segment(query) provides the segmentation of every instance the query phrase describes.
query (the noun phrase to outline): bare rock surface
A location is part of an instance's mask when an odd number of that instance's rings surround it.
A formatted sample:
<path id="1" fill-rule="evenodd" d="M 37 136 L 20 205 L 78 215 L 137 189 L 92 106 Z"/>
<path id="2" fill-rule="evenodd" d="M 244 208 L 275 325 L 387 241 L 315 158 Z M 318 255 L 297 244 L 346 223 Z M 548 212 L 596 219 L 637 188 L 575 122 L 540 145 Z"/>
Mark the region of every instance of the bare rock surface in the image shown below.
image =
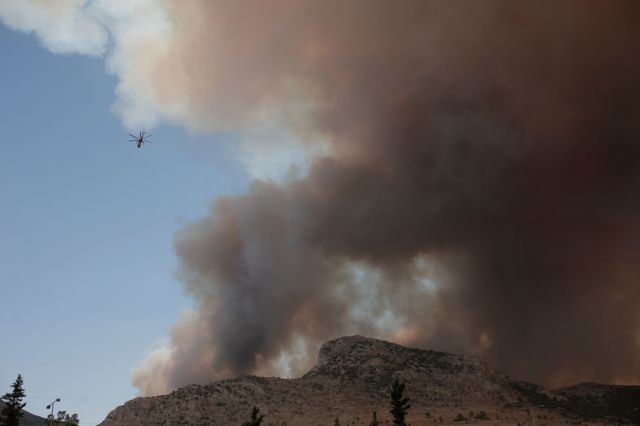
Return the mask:
<path id="1" fill-rule="evenodd" d="M 392 420 L 389 410 L 389 387 L 395 378 L 407 384 L 405 393 L 411 400 L 412 406 L 407 420 L 410 425 L 475 423 L 488 425 L 623 424 L 640 424 L 640 386 L 578 385 L 553 391 L 534 384 L 515 381 L 476 358 L 440 352 L 409 348 L 384 341 L 357 336 L 350 336 L 329 341 L 320 348 L 317 365 L 301 378 L 288 379 L 245 376 L 204 385 L 191 385 L 162 396 L 136 398 L 110 412 L 100 426 L 193 425 L 240 425 L 249 419 L 252 407 L 257 405 L 266 416 L 263 425 L 333 425 L 336 418 L 344 425 L 370 425 L 373 411 L 377 411 L 380 424 L 391 425 Z"/>

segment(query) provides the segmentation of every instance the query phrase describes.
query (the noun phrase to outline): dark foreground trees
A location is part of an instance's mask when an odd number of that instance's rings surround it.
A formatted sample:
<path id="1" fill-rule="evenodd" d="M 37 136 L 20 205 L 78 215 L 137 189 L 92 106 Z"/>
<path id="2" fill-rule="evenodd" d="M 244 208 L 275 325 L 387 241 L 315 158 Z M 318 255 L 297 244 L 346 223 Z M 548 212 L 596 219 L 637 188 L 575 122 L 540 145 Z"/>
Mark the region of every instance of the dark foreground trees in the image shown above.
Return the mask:
<path id="1" fill-rule="evenodd" d="M 392 408 L 390 411 L 393 416 L 393 425 L 398 426 L 406 426 L 405 419 L 408 409 L 412 406 L 409 403 L 410 399 L 404 396 L 405 383 L 400 383 L 396 378 L 391 387 L 390 394 Z"/>
<path id="2" fill-rule="evenodd" d="M 251 420 L 247 422 L 243 423 L 243 425 L 241 426 L 260 426 L 265 416 L 260 414 L 259 415 L 260 409 L 255 406 L 254 406 L 252 411 Z"/>
<path id="3" fill-rule="evenodd" d="M 58 411 L 55 418 L 50 414 L 47 418 L 47 425 L 64 426 L 77 426 L 80 424 L 79 420 L 78 415 L 74 413 L 74 414 L 70 415 L 65 411 Z"/>
<path id="4" fill-rule="evenodd" d="M 23 415 L 23 408 L 27 405 L 23 401 L 26 395 L 23 386 L 23 380 L 21 375 L 18 375 L 17 379 L 12 385 L 12 391 L 3 395 L 0 399 L 5 405 L 0 414 L 0 425 L 7 426 L 19 426 L 20 420 Z"/>

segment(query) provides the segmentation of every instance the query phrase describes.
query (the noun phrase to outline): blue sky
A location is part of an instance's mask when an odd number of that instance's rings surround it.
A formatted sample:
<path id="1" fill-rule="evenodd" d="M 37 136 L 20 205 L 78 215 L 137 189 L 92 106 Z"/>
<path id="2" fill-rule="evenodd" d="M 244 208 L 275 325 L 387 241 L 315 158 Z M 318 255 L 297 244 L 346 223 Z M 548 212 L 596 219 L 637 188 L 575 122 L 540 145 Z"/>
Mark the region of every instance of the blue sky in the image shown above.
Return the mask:
<path id="1" fill-rule="evenodd" d="M 131 370 L 158 345 L 184 309 L 192 305 L 175 276 L 177 262 L 173 251 L 174 232 L 205 213 L 214 197 L 243 192 L 250 181 L 241 164 L 212 136 L 194 135 L 164 124 L 152 129 L 154 143 L 138 150 L 128 139 L 127 130 L 113 112 L 115 78 L 109 75 L 102 60 L 80 55 L 56 55 L 41 47 L 35 37 L 15 32 L 0 25 L 0 253 L 0 323 L 2 327 L 0 353 L 0 393 L 6 392 L 19 372 L 24 376 L 29 411 L 45 416 L 45 406 L 56 397 L 63 399 L 56 409 L 79 413 L 82 424 L 97 424 L 109 411 L 137 394 L 131 383 Z"/>

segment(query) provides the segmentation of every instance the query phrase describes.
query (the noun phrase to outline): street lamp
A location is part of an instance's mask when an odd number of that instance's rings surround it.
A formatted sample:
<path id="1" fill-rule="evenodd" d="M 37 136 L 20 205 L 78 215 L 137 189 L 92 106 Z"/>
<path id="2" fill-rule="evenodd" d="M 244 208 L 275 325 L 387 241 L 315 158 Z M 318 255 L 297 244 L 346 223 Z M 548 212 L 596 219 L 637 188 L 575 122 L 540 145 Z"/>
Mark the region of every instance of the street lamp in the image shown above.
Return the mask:
<path id="1" fill-rule="evenodd" d="M 54 410 L 54 404 L 61 401 L 60 398 L 56 398 L 51 404 L 47 405 L 46 409 L 51 409 L 51 415 L 48 424 L 51 426 L 54 418 L 53 414 Z"/>

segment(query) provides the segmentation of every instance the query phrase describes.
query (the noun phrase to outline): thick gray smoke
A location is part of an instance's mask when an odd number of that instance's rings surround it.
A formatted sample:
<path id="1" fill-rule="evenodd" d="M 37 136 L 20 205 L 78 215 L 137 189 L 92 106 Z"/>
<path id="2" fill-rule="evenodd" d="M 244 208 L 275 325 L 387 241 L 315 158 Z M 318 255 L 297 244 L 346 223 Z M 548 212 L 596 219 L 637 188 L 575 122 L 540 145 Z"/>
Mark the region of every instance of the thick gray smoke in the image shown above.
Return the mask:
<path id="1" fill-rule="evenodd" d="M 356 332 L 394 339 L 404 343 L 479 354 L 516 377 L 554 385 L 575 381 L 627 382 L 640 380 L 640 93 L 640 3 L 633 1 L 455 1 L 247 1 L 171 1 L 167 3 L 174 32 L 151 81 L 159 102 L 175 107 L 194 127 L 215 128 L 273 108 L 285 112 L 303 98 L 310 103 L 309 113 L 293 122 L 302 144 L 320 135 L 330 146 L 329 154 L 314 159 L 307 176 L 280 184 L 257 180 L 246 195 L 215 200 L 210 215 L 182 230 L 176 244 L 187 289 L 197 302 L 196 310 L 176 325 L 167 351 L 149 358 L 136 374 L 135 383 L 146 394 L 241 373 L 275 371 L 287 364 L 292 375 L 312 363 L 318 343 L 330 337 Z"/>

